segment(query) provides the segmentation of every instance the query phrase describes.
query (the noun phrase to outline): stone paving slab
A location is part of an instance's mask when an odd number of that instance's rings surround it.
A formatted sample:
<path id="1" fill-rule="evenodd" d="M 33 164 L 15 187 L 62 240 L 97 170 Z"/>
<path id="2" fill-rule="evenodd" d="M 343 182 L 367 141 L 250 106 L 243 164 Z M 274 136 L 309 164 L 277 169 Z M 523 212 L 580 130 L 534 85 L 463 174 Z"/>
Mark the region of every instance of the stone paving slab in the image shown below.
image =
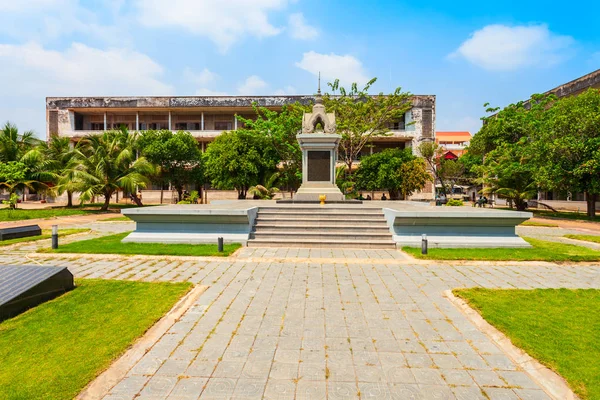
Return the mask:
<path id="1" fill-rule="evenodd" d="M 393 252 L 383 259 L 356 258 L 370 255 L 370 251 L 354 250 L 354 256 L 338 263 L 339 254 L 315 253 L 318 258 L 300 261 L 296 258 L 268 258 L 281 255 L 272 250 L 252 249 L 252 253 L 242 253 L 241 258 L 217 259 L 101 258 L 82 255 L 34 259 L 41 264 L 68 266 L 77 278 L 95 277 L 100 278 L 169 281 L 187 280 L 209 287 L 192 306 L 104 398 L 111 399 L 254 399 L 464 399 L 493 398 L 544 399 L 551 398 L 442 295 L 444 290 L 460 287 L 519 288 L 600 288 L 600 267 L 595 265 L 509 264 L 483 263 L 479 265 L 419 264 L 393 257 Z M 0 264 L 25 264 L 33 262 L 19 254 L 2 254 Z"/>

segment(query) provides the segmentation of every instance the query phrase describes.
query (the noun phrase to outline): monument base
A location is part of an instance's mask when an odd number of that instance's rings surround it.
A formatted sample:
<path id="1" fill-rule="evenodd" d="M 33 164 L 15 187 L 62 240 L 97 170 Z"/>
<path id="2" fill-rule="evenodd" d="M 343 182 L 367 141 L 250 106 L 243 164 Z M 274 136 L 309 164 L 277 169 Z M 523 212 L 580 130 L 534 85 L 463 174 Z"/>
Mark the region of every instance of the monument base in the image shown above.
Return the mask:
<path id="1" fill-rule="evenodd" d="M 328 182 L 324 183 L 314 183 L 306 182 L 299 188 L 294 197 L 295 200 L 302 201 L 319 201 L 319 195 L 326 195 L 326 202 L 333 201 L 344 201 L 345 197 L 337 186 Z"/>

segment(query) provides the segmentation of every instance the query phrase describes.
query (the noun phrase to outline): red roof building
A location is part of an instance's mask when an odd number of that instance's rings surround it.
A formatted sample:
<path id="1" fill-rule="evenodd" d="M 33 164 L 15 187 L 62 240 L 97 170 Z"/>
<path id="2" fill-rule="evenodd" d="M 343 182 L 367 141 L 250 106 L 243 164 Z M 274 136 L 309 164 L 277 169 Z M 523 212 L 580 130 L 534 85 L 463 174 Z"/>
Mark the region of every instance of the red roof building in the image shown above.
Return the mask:
<path id="1" fill-rule="evenodd" d="M 447 152 L 451 153 L 450 158 L 459 157 L 465 152 L 465 149 L 469 144 L 472 137 L 469 131 L 450 131 L 444 132 L 436 131 L 436 143 L 440 145 L 445 151 L 445 158 L 449 158 L 446 156 Z"/>

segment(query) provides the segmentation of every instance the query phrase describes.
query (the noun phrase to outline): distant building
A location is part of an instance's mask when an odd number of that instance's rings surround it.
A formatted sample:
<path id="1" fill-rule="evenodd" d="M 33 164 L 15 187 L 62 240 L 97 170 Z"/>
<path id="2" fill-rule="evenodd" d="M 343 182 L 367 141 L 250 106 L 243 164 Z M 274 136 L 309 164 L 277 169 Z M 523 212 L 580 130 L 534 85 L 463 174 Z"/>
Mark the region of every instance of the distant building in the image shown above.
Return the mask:
<path id="1" fill-rule="evenodd" d="M 456 159 L 462 155 L 469 144 L 472 137 L 469 131 L 442 131 L 444 132 L 437 131 L 435 137 L 436 143 L 444 149 L 444 158 L 449 159 Z"/>
<path id="2" fill-rule="evenodd" d="M 237 130 L 243 126 L 236 116 L 252 119 L 256 117 L 252 104 L 278 111 L 283 105 L 296 103 L 309 104 L 314 101 L 314 96 L 196 96 L 174 97 L 48 97 L 46 101 L 47 137 L 54 135 L 71 138 L 74 142 L 87 135 L 124 126 L 133 131 L 158 130 L 189 131 L 200 143 L 202 149 L 224 131 Z M 412 99 L 413 108 L 402 117 L 389 125 L 389 135 L 374 138 L 372 146 L 366 146 L 364 152 L 368 154 L 388 148 L 416 148 L 421 140 L 433 140 L 435 132 L 435 95 L 414 95 Z"/>
<path id="3" fill-rule="evenodd" d="M 298 103 L 306 105 L 315 101 L 314 96 L 293 95 L 295 96 L 213 96 L 155 97 L 140 96 L 124 97 L 46 97 L 46 134 L 48 138 L 54 135 L 71 138 L 74 143 L 87 135 L 124 127 L 132 131 L 161 130 L 188 131 L 198 140 L 200 148 L 205 151 L 207 145 L 223 132 L 244 128 L 242 122 L 237 119 L 238 115 L 247 119 L 257 118 L 252 106 L 254 104 L 276 111 L 281 110 L 284 105 Z M 412 95 L 412 109 L 397 120 L 390 123 L 388 134 L 372 138 L 372 142 L 365 146 L 358 158 L 390 148 L 411 148 L 415 155 L 420 142 L 435 139 L 436 96 L 432 95 Z M 412 197 L 433 199 L 433 187 L 429 183 L 422 192 Z M 150 189 L 159 189 L 155 183 Z"/>

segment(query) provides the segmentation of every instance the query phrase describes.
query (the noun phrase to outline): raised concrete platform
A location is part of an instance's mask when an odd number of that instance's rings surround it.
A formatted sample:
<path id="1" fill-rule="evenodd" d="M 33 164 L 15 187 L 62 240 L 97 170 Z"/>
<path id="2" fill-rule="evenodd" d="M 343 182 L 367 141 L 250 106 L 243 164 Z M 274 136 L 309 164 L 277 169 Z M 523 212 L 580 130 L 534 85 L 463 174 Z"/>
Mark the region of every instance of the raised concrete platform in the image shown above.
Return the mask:
<path id="1" fill-rule="evenodd" d="M 222 237 L 226 243 L 235 242 L 245 244 L 251 231 L 258 208 L 252 201 L 233 201 L 214 205 L 171 205 L 167 206 L 135 208 L 123 210 L 122 214 L 127 216 L 136 222 L 136 229 L 122 241 L 124 242 L 163 243 L 181 243 L 185 244 L 216 243 L 218 237 Z"/>
<path id="2" fill-rule="evenodd" d="M 478 247 L 482 248 L 503 247 L 517 248 L 522 247 L 531 247 L 531 245 L 517 235 L 515 230 L 516 226 L 532 217 L 532 213 L 501 210 L 454 207 L 431 207 L 421 210 L 402 210 L 390 208 L 383 209 L 387 223 L 393 233 L 393 239 L 398 246 L 420 247 L 423 233 L 427 235 L 428 247 L 453 248 L 461 248 Z"/>
<path id="3" fill-rule="evenodd" d="M 532 213 L 460 207 L 434 207 L 422 202 L 392 201 L 366 201 L 361 204 L 327 204 L 323 206 L 316 204 L 278 204 L 274 201 L 254 200 L 235 200 L 206 205 L 175 205 L 126 209 L 121 212 L 136 222 L 136 230 L 125 238 L 123 242 L 174 243 L 216 243 L 218 237 L 223 237 L 226 242 L 237 242 L 257 247 L 381 248 L 408 246 L 421 246 L 421 234 L 428 234 L 429 247 L 529 247 L 528 243 L 515 234 L 515 226 L 532 217 Z"/>

